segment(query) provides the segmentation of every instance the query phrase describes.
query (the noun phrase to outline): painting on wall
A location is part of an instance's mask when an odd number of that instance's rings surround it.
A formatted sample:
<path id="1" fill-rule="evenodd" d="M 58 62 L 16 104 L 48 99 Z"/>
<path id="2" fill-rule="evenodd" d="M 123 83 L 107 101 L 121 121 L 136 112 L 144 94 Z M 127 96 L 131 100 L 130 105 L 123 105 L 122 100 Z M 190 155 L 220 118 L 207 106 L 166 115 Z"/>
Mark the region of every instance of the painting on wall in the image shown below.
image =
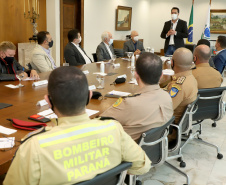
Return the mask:
<path id="1" fill-rule="evenodd" d="M 211 33 L 222 34 L 226 34 L 226 9 L 216 10 L 218 9 L 213 9 L 211 10 L 210 11 L 210 31 Z"/>
<path id="2" fill-rule="evenodd" d="M 118 31 L 126 31 L 131 30 L 131 25 L 132 11 L 132 7 L 130 7 L 118 6 L 117 10 L 116 11 L 116 16 L 115 29 Z"/>

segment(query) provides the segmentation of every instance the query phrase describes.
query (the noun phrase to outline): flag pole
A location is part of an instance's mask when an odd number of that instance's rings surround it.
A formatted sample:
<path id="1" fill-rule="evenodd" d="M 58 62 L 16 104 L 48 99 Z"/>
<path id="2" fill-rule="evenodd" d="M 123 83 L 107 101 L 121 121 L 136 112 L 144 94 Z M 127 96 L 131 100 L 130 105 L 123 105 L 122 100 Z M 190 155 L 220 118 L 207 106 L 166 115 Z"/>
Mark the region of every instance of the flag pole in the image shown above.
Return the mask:
<path id="1" fill-rule="evenodd" d="M 210 6 L 211 4 L 211 0 L 210 1 Z"/>

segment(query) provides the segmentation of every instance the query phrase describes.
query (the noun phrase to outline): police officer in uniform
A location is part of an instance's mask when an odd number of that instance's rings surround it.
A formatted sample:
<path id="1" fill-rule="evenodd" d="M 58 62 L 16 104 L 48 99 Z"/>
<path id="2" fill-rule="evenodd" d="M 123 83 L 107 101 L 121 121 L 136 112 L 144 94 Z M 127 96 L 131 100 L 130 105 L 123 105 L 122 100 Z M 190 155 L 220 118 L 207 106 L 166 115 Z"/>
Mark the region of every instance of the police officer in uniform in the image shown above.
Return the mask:
<path id="1" fill-rule="evenodd" d="M 121 123 L 125 131 L 136 141 L 140 138 L 141 134 L 149 129 L 161 126 L 165 123 L 172 117 L 173 113 L 172 101 L 168 93 L 161 89 L 158 84 L 160 77 L 162 74 L 162 63 L 161 59 L 157 55 L 150 53 L 143 53 L 138 59 L 136 63 L 136 69 L 135 76 L 139 86 L 139 89 L 137 93 L 131 96 L 119 98 L 118 101 L 109 108 L 103 113 L 99 116 L 106 117 L 111 117 L 115 119 Z"/>
<path id="2" fill-rule="evenodd" d="M 127 172 L 131 174 L 143 174 L 149 171 L 151 166 L 150 161 L 143 150 L 132 140 L 130 136 L 125 133 L 121 125 L 117 121 L 111 120 L 102 121 L 100 120 L 90 120 L 88 116 L 85 112 L 85 107 L 92 93 L 88 91 L 88 85 L 86 77 L 80 69 L 73 67 L 61 67 L 56 69 L 50 74 L 48 86 L 49 95 L 44 97 L 59 118 L 54 121 L 56 125 L 49 131 L 43 133 L 30 138 L 20 146 L 6 176 L 4 183 L 8 185 L 21 184 L 44 184 L 48 185 L 63 184 L 73 184 L 94 178 L 95 176 L 111 169 L 118 165 L 123 161 L 132 162 L 132 166 Z"/>
<path id="3" fill-rule="evenodd" d="M 198 85 L 198 89 L 209 88 L 213 88 L 220 87 L 223 80 L 223 79 L 220 73 L 215 69 L 209 66 L 209 60 L 211 56 L 211 52 L 209 47 L 205 45 L 200 45 L 196 47 L 193 54 L 193 59 L 196 65 L 196 66 L 192 71 L 193 75 L 197 81 Z"/>
<path id="4" fill-rule="evenodd" d="M 174 70 L 175 74 L 176 75 L 172 76 L 172 81 L 167 85 L 166 89 L 169 93 L 172 99 L 175 119 L 175 123 L 178 123 L 187 105 L 192 102 L 197 98 L 197 94 L 198 90 L 197 86 L 197 82 L 196 80 L 192 74 L 191 67 L 193 59 L 193 57 L 191 51 L 185 48 L 178 48 L 174 53 L 172 59 L 172 69 Z"/>

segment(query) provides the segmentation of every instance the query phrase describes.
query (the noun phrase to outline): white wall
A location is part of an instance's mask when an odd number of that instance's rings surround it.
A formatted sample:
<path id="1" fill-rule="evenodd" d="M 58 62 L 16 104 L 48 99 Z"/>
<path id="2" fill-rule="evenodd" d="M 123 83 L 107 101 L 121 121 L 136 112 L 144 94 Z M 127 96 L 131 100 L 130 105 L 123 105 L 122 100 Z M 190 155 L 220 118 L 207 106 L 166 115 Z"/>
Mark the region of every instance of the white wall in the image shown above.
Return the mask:
<path id="1" fill-rule="evenodd" d="M 164 40 L 160 38 L 160 35 L 165 21 L 170 20 L 170 11 L 173 6 L 176 6 L 180 8 L 180 18 L 188 22 L 189 22 L 190 11 L 191 11 L 192 0 L 85 0 L 84 21 L 84 48 L 87 54 L 92 57 L 91 53 L 95 53 L 97 45 L 99 44 L 101 40 L 100 37 L 101 33 L 106 30 L 112 32 L 114 39 L 124 39 L 126 35 L 130 34 L 130 31 L 115 31 L 115 24 L 116 10 L 118 5 L 132 7 L 132 22 L 131 29 L 139 31 L 140 37 L 144 39 L 144 46 L 145 48 L 149 46 L 154 48 L 157 52 L 164 47 Z M 195 0 L 194 9 L 194 43 L 197 43 L 201 36 L 206 20 L 209 0 Z M 212 3 L 211 9 L 223 9 L 223 7 L 226 7 L 226 0 L 213 0 Z M 216 39 L 218 35 L 214 34 L 211 34 L 211 39 Z"/>
<path id="2" fill-rule="evenodd" d="M 46 0 L 46 7 L 47 25 L 47 31 L 49 31 L 51 35 L 54 42 L 52 49 L 52 55 L 55 61 L 57 66 L 60 66 L 60 1 L 58 0 Z"/>

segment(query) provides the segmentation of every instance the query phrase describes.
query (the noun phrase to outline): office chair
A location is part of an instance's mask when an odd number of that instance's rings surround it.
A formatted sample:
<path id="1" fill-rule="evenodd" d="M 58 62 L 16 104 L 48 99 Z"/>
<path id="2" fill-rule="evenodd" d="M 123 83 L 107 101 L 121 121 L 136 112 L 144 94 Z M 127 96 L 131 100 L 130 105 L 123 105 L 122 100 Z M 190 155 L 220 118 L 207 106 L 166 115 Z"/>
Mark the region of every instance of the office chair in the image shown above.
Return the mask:
<path id="1" fill-rule="evenodd" d="M 75 185 L 124 185 L 124 180 L 127 173 L 127 169 L 129 169 L 132 165 L 132 163 L 127 162 L 123 162 L 114 168 L 104 173 L 98 175 L 92 179 L 90 180 L 78 183 Z"/>
<path id="2" fill-rule="evenodd" d="M 97 62 L 97 54 L 96 53 L 92 53 L 93 58 L 94 62 Z"/>
<path id="3" fill-rule="evenodd" d="M 187 181 L 187 184 L 190 184 L 190 181 L 188 175 L 175 167 L 166 161 L 166 159 L 168 155 L 168 138 L 167 138 L 169 131 L 169 127 L 174 121 L 175 117 L 173 116 L 167 123 L 160 127 L 154 128 L 142 134 L 139 144 L 141 147 L 146 153 L 149 158 L 152 162 L 152 167 L 156 167 L 161 165 L 164 164 L 186 177 Z M 135 185 L 136 179 L 137 177 L 134 175 L 130 175 L 130 185 Z"/>

